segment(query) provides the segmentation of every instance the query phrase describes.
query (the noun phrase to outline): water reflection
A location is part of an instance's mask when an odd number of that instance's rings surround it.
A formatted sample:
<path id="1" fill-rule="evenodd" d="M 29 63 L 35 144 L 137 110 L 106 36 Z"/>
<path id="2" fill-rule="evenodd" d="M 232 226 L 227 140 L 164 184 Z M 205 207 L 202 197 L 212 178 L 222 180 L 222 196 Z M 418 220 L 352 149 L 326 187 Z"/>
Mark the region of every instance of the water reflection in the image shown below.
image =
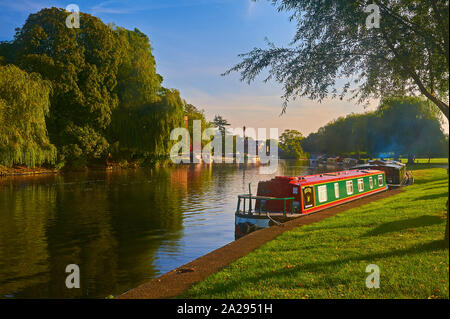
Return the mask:
<path id="1" fill-rule="evenodd" d="M 248 192 L 248 183 L 252 183 L 255 192 L 258 180 L 265 180 L 277 175 L 299 175 L 311 173 L 312 169 L 296 162 L 280 161 L 278 173 L 271 175 L 259 175 L 259 168 L 251 165 L 187 165 L 170 168 L 128 170 L 124 171 L 71 173 L 62 175 L 0 178 L 0 298 L 48 298 L 103 297 L 121 293 L 232 241 L 234 237 L 234 213 L 237 194 Z M 65 285 L 65 267 L 69 264 L 79 264 L 81 273 L 81 289 L 67 289 Z"/>

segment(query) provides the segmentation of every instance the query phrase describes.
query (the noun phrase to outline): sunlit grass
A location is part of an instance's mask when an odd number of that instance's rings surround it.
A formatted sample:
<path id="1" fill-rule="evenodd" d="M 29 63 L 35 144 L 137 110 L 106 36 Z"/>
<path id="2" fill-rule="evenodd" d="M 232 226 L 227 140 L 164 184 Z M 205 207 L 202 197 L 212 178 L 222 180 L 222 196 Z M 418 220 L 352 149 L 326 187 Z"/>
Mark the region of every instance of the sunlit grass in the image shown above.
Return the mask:
<path id="1" fill-rule="evenodd" d="M 431 158 L 430 160 L 427 158 L 416 158 L 415 161 L 416 164 L 429 164 L 427 163 L 436 164 L 448 164 L 448 158 Z M 404 158 L 400 159 L 402 163 L 407 163 L 408 161 L 408 159 L 402 159 Z"/>
<path id="2" fill-rule="evenodd" d="M 284 233 L 261 247 L 198 284 L 185 293 L 181 298 L 449 298 L 449 253 L 443 242 L 446 217 L 445 205 L 448 194 L 448 179 L 447 170 L 440 168 L 422 170 L 414 170 L 416 184 L 408 187 L 402 193 L 346 211 L 328 219 Z M 368 289 L 364 283 L 368 275 L 365 271 L 368 264 L 377 264 L 380 269 L 380 289 Z"/>

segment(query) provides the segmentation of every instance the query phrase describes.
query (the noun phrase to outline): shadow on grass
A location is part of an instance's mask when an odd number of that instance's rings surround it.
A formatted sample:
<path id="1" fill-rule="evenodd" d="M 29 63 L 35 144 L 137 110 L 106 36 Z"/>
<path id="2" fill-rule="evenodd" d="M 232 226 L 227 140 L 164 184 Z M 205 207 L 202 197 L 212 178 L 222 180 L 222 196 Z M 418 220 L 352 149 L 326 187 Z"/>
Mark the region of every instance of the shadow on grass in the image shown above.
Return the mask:
<path id="1" fill-rule="evenodd" d="M 415 179 L 413 186 L 414 185 L 430 184 L 434 182 L 438 182 L 445 181 L 445 179 L 440 179 L 442 178 L 437 179 L 433 176 L 429 176 L 431 177 L 421 177 L 421 179 Z M 433 185 L 433 187 L 438 187 L 438 185 Z"/>
<path id="2" fill-rule="evenodd" d="M 345 265 L 351 262 L 359 262 L 366 261 L 372 263 L 384 258 L 397 257 L 417 254 L 429 251 L 436 251 L 448 249 L 444 240 L 438 240 L 418 245 L 402 249 L 394 249 L 384 252 L 365 254 L 346 258 L 342 258 L 326 262 L 321 262 L 305 263 L 295 266 L 278 270 L 270 269 L 262 273 L 256 274 L 253 273 L 246 277 L 240 276 L 225 281 L 217 282 L 209 286 L 205 289 L 201 289 L 201 296 L 213 296 L 216 294 L 229 294 L 240 289 L 239 287 L 244 287 L 248 288 L 252 286 L 258 287 L 259 282 L 276 278 L 290 280 L 294 272 L 310 273 L 312 277 L 316 272 L 328 273 L 332 273 L 331 269 Z M 192 294 L 184 294 L 176 298 L 191 298 Z M 342 281 L 341 284 L 346 284 L 346 281 Z M 194 299 L 196 294 L 194 293 Z M 276 296 L 271 297 L 276 298 Z"/>
<path id="3" fill-rule="evenodd" d="M 407 170 L 413 171 L 415 170 L 419 170 L 433 168 L 448 168 L 448 164 L 446 163 L 417 163 L 413 164 L 407 164 Z"/>
<path id="4" fill-rule="evenodd" d="M 366 233 L 361 237 L 366 237 L 375 236 L 379 235 L 403 230 L 413 228 L 428 226 L 442 223 L 445 221 L 438 216 L 428 215 L 424 215 L 426 216 L 421 216 L 416 218 L 400 220 L 391 222 L 385 223 Z"/>
<path id="5" fill-rule="evenodd" d="M 428 187 L 423 187 L 422 189 L 423 191 L 428 190 L 434 190 L 434 189 L 448 186 L 448 181 L 444 180 L 440 180 L 442 181 L 438 181 L 435 183 L 430 183 L 430 186 Z"/>
<path id="6" fill-rule="evenodd" d="M 422 197 L 417 197 L 416 200 L 430 200 L 439 198 L 444 197 L 448 197 L 448 192 L 444 192 L 444 193 L 435 194 L 431 195 L 421 196 Z"/>

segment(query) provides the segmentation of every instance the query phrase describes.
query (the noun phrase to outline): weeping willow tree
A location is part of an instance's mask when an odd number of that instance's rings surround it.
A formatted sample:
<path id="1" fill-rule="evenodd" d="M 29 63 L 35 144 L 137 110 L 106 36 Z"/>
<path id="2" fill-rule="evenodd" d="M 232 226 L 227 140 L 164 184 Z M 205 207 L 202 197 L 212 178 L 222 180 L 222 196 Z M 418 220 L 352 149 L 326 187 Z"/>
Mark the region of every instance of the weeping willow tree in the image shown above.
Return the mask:
<path id="1" fill-rule="evenodd" d="M 67 28 L 65 21 L 69 13 L 63 9 L 47 8 L 29 15 L 24 25 L 17 30 L 13 41 L 0 44 L 0 53 L 4 51 L 7 59 L 29 73 L 36 72 L 52 83 L 52 93 L 50 97 L 50 111 L 47 121 L 47 127 L 51 141 L 58 149 L 59 160 L 68 163 L 78 163 L 82 166 L 89 161 L 104 159 L 109 146 L 105 137 L 105 133 L 111 121 L 111 114 L 118 104 L 117 95 L 113 92 L 117 84 L 116 76 L 120 57 L 120 45 L 114 31 L 96 17 L 80 12 L 81 28 Z"/>
<path id="2" fill-rule="evenodd" d="M 112 135 L 119 137 L 113 145 L 114 156 L 123 159 L 143 159 L 150 162 L 156 162 L 168 159 L 171 146 L 170 134 L 171 130 L 182 125 L 183 111 L 183 102 L 178 91 L 162 88 L 157 101 L 143 105 L 130 108 L 120 108 L 114 113 L 113 120 L 111 127 Z"/>
<path id="3" fill-rule="evenodd" d="M 54 164 L 57 156 L 56 148 L 50 143 L 46 127 L 45 117 L 49 111 L 49 104 L 50 86 L 48 82 L 43 80 L 39 75 L 35 73 L 29 74 L 13 65 L 8 65 L 4 66 L 0 66 L 0 163 L 9 167 L 15 164 L 21 164 L 32 167 L 46 163 L 50 164 Z"/>
<path id="4" fill-rule="evenodd" d="M 112 115 L 112 122 L 109 128 L 109 136 L 112 147 L 113 158 L 130 160 L 142 159 L 153 162 L 168 158 L 171 145 L 170 134 L 172 129 L 182 124 L 183 110 L 184 104 L 178 91 L 166 89 L 161 86 L 162 78 L 156 71 L 156 65 L 148 37 L 137 29 L 132 31 L 121 28 L 114 28 L 121 45 L 122 56 L 118 71 L 117 80 L 118 84 L 116 90 L 119 100 L 119 105 Z"/>
<path id="5" fill-rule="evenodd" d="M 42 78 L 51 82 L 50 109 L 46 122 L 50 140 L 58 149 L 58 162 L 71 166 L 83 166 L 93 163 L 104 163 L 105 159 L 140 159 L 158 160 L 169 156 L 170 132 L 173 128 L 181 125 L 183 108 L 183 104 L 178 91 L 165 89 L 161 85 L 163 79 L 156 71 L 156 65 L 148 37 L 137 29 L 133 31 L 111 25 L 104 24 L 99 18 L 80 12 L 80 28 L 66 28 L 65 21 L 68 14 L 64 9 L 50 8 L 29 15 L 23 27 L 17 30 L 13 41 L 0 42 L 0 64 L 12 63 L 29 73 L 38 72 Z"/>

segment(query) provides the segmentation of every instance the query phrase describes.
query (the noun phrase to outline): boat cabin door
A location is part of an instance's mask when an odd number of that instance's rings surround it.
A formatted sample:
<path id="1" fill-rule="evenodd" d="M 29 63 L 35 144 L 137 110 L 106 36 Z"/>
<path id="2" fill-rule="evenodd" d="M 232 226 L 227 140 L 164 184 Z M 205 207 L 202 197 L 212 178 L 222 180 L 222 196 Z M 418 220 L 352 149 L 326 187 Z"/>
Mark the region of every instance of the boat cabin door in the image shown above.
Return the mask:
<path id="1" fill-rule="evenodd" d="M 314 191 L 313 186 L 307 186 L 302 188 L 303 202 L 303 208 L 306 209 L 310 208 L 314 206 Z"/>

